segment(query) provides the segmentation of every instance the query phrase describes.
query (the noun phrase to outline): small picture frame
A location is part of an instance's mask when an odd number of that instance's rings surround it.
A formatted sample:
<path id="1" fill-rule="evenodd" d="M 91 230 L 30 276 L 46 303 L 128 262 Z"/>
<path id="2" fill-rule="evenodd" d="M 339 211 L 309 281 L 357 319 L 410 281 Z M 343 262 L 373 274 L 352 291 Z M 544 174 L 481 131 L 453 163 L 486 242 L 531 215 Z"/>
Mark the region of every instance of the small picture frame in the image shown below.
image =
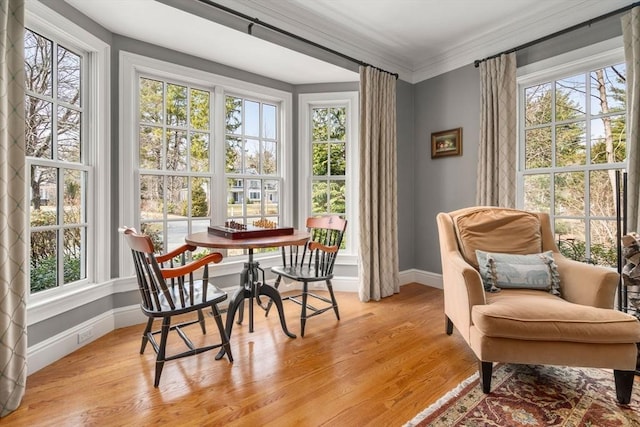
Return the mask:
<path id="1" fill-rule="evenodd" d="M 435 158 L 449 156 L 458 156 L 462 154 L 462 128 L 457 128 L 449 130 L 437 132 L 431 134 L 431 158 Z"/>

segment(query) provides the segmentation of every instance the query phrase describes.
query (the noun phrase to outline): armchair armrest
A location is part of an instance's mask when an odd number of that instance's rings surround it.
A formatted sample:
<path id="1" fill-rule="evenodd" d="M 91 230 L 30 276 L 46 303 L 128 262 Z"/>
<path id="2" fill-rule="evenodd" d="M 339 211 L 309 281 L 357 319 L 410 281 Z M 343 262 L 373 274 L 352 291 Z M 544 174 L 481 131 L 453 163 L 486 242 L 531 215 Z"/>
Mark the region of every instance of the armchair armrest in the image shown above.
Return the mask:
<path id="1" fill-rule="evenodd" d="M 176 267 L 170 268 L 161 268 L 162 275 L 165 279 L 178 277 L 183 276 L 189 273 L 193 272 L 201 267 L 209 264 L 210 263 L 219 263 L 223 258 L 222 254 L 218 252 L 213 252 L 197 260 L 191 262 L 183 266 Z"/>
<path id="2" fill-rule="evenodd" d="M 159 263 L 163 263 L 168 261 L 179 255 L 180 255 L 187 251 L 193 251 L 197 248 L 194 246 L 185 244 L 169 252 L 164 254 L 156 255 L 156 259 Z"/>
<path id="3" fill-rule="evenodd" d="M 570 302 L 585 305 L 602 308 L 613 308 L 614 304 L 615 294 L 619 279 L 619 274 L 614 270 L 603 267 L 580 262 L 569 259 L 554 251 L 554 258 L 557 265 L 561 283 L 560 284 L 562 298 Z"/>

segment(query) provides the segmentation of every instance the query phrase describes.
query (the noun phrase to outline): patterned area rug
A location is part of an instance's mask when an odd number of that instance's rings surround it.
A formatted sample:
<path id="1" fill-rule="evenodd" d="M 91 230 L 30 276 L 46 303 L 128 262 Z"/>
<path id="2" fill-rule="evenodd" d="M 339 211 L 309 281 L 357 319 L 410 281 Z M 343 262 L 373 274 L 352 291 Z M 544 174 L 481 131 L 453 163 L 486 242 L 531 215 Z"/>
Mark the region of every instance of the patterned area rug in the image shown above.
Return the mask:
<path id="1" fill-rule="evenodd" d="M 528 365 L 497 364 L 493 370 L 491 394 L 482 393 L 477 374 L 467 379 L 452 391 L 407 423 L 404 427 L 425 426 L 496 426 L 502 427 L 521 426 L 596 426 L 600 427 L 617 426 L 640 426 L 640 385 L 636 380 L 630 405 L 618 405 L 616 398 L 613 371 L 599 369 Z"/>

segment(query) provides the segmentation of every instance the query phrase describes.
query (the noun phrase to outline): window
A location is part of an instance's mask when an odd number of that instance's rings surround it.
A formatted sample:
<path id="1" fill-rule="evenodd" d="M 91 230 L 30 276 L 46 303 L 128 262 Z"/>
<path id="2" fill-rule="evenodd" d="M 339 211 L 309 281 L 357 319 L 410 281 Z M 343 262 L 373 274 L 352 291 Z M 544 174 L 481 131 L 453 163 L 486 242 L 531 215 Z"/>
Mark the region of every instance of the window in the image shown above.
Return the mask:
<path id="1" fill-rule="evenodd" d="M 281 225 L 280 191 L 282 180 L 279 154 L 281 147 L 279 125 L 279 108 L 271 102 L 255 99 L 226 95 L 225 100 L 226 111 L 225 118 L 225 169 L 227 185 L 227 220 L 249 225 L 261 219 L 265 219 Z"/>
<path id="2" fill-rule="evenodd" d="M 300 216 L 301 221 L 310 216 L 333 214 L 339 215 L 347 219 L 349 223 L 344 241 L 345 249 L 344 253 L 354 255 L 357 251 L 357 232 L 358 228 L 357 213 L 357 185 L 358 140 L 357 136 L 358 104 L 358 94 L 353 92 L 341 93 L 311 94 L 300 95 L 300 195 Z"/>
<path id="3" fill-rule="evenodd" d="M 151 237 L 157 249 L 166 252 L 184 244 L 184 236 L 190 232 L 206 231 L 211 215 L 211 114 L 211 94 L 209 90 L 187 84 L 161 80 L 144 76 L 139 78 L 138 132 L 139 206 L 141 232 Z"/>
<path id="4" fill-rule="evenodd" d="M 525 210 L 548 212 L 551 217 L 558 245 L 562 253 L 573 259 L 608 266 L 616 266 L 616 208 L 615 171 L 626 167 L 626 105 L 625 66 L 621 59 L 609 57 L 583 61 L 578 68 L 575 63 L 569 69 L 556 69 L 552 75 L 521 79 L 519 87 L 520 105 L 519 121 L 520 135 L 519 200 Z"/>
<path id="5" fill-rule="evenodd" d="M 32 293 L 87 279 L 87 184 L 91 171 L 86 162 L 84 135 L 82 131 L 84 116 L 83 90 L 84 60 L 82 55 L 69 48 L 26 28 L 25 33 L 25 132 L 28 173 L 30 209 L 30 280 Z"/>

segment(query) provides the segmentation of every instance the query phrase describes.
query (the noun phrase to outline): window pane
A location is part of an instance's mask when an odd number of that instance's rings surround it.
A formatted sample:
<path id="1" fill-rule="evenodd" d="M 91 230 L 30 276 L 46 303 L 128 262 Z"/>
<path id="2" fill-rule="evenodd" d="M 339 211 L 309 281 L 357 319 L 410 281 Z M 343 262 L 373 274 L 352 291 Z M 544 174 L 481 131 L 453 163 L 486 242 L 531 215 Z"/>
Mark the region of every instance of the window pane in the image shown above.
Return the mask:
<path id="1" fill-rule="evenodd" d="M 186 131 L 181 131 L 171 130 L 167 132 L 167 142 L 166 140 L 167 148 L 167 164 L 166 166 L 167 170 L 178 171 L 183 171 L 187 170 L 187 135 Z"/>
<path id="2" fill-rule="evenodd" d="M 329 119 L 331 131 L 330 140 L 345 141 L 346 131 L 345 133 L 346 108 L 330 108 Z"/>
<path id="3" fill-rule="evenodd" d="M 76 227 L 64 230 L 64 282 L 65 284 L 77 281 L 86 278 L 86 253 L 84 248 L 86 248 L 86 230 L 82 227 Z"/>
<path id="4" fill-rule="evenodd" d="M 312 112 L 312 138 L 313 142 L 320 141 L 328 141 L 328 134 L 329 136 L 328 127 L 328 108 L 314 108 Z"/>
<path id="5" fill-rule="evenodd" d="M 226 142 L 226 173 L 240 173 L 242 170 L 242 164 L 243 158 L 242 139 L 235 137 L 227 137 Z"/>
<path id="6" fill-rule="evenodd" d="M 617 253 L 616 240 L 617 226 L 615 220 L 592 220 L 590 223 L 590 259 L 594 264 L 612 267 L 617 267 Z"/>
<path id="7" fill-rule="evenodd" d="M 572 219 L 556 219 L 555 224 L 555 233 L 559 250 L 565 256 L 571 259 L 583 262 L 587 261 L 585 234 L 585 225 L 584 220 Z"/>
<path id="8" fill-rule="evenodd" d="M 550 174 L 538 174 L 534 175 L 524 175 L 524 210 L 535 212 L 549 212 L 551 204 L 550 201 Z"/>
<path id="9" fill-rule="evenodd" d="M 53 96 L 53 78 L 53 45 L 51 41 L 25 28 L 24 43 L 25 67 L 25 83 L 26 89 L 45 96 Z"/>
<path id="10" fill-rule="evenodd" d="M 586 92 L 585 75 L 583 74 L 556 81 L 556 120 L 563 121 L 573 119 L 584 116 L 586 112 Z"/>
<path id="11" fill-rule="evenodd" d="M 186 126 L 187 122 L 187 87 L 173 84 L 167 84 L 166 103 L 166 113 L 167 117 L 166 124 L 172 126 Z"/>
<path id="12" fill-rule="evenodd" d="M 555 215 L 580 216 L 585 216 L 585 200 L 584 171 L 577 172 L 565 172 L 555 174 Z"/>
<path id="13" fill-rule="evenodd" d="M 264 138 L 275 139 L 277 135 L 276 133 L 277 127 L 276 117 L 277 111 L 276 106 L 267 104 L 263 104 L 263 134 Z"/>
<path id="14" fill-rule="evenodd" d="M 210 152 L 209 135 L 208 133 L 192 133 L 190 145 L 191 149 L 191 170 L 195 172 L 209 172 L 209 156 Z"/>
<path id="15" fill-rule="evenodd" d="M 181 176 L 167 176 L 166 179 L 167 186 L 166 187 L 166 192 L 167 214 L 169 219 L 174 219 L 177 217 L 184 217 L 188 216 L 188 178 Z"/>
<path id="16" fill-rule="evenodd" d="M 185 244 L 184 238 L 188 233 L 188 221 L 167 221 L 167 244 L 166 248 L 168 252 L 175 249 Z"/>
<path id="17" fill-rule="evenodd" d="M 158 170 L 162 170 L 162 157 L 163 152 L 162 147 L 162 127 L 141 126 L 139 137 L 140 157 L 139 161 L 141 169 Z"/>
<path id="18" fill-rule="evenodd" d="M 586 165 L 586 126 L 585 122 L 578 122 L 559 126 L 556 127 L 556 166 L 561 167 L 575 165 Z"/>
<path id="19" fill-rule="evenodd" d="M 210 179 L 206 178 L 191 178 L 191 217 L 206 217 L 210 215 L 209 197 L 210 191 Z"/>
<path id="20" fill-rule="evenodd" d="M 264 198 L 265 214 L 270 215 L 280 215 L 279 204 L 279 180 L 264 180 Z"/>
<path id="21" fill-rule="evenodd" d="M 52 288 L 54 288 L 58 285 L 57 240 L 57 231 L 53 230 L 45 231 L 32 231 L 30 238 L 30 280 L 31 292 L 33 293 Z"/>
<path id="22" fill-rule="evenodd" d="M 259 144 L 258 140 L 250 139 L 245 140 L 245 164 L 244 173 L 249 174 L 258 174 L 260 170 L 259 165 Z"/>
<path id="23" fill-rule="evenodd" d="M 326 143 L 312 143 L 312 174 L 315 176 L 324 176 L 328 175 L 328 149 L 329 145 Z"/>
<path id="24" fill-rule="evenodd" d="M 326 182 L 320 181 L 313 181 L 312 186 L 312 214 L 321 214 L 329 212 L 328 205 L 328 201 L 329 197 L 328 192 L 328 186 Z"/>
<path id="25" fill-rule="evenodd" d="M 191 89 L 191 100 L 190 121 L 192 128 L 200 130 L 209 130 L 210 104 L 210 92 L 195 89 Z"/>
<path id="26" fill-rule="evenodd" d="M 162 222 L 152 222 L 141 224 L 141 233 L 150 237 L 152 241 L 154 248 L 156 252 L 161 252 L 164 247 L 164 230 Z"/>
<path id="27" fill-rule="evenodd" d="M 591 160 L 592 164 L 623 162 L 626 157 L 626 115 L 612 115 L 591 120 Z"/>
<path id="28" fill-rule="evenodd" d="M 256 137 L 260 136 L 259 130 L 260 118 L 260 104 L 256 102 L 245 100 L 244 108 L 245 118 L 244 116 L 245 124 L 245 129 L 244 131 L 245 135 L 250 136 Z"/>
<path id="29" fill-rule="evenodd" d="M 144 175 L 140 175 L 140 218 L 145 220 L 148 219 L 158 219 L 163 218 L 164 206 L 164 193 L 163 176 Z"/>
<path id="30" fill-rule="evenodd" d="M 227 190 L 228 194 L 227 196 L 228 210 L 227 214 L 229 218 L 233 218 L 242 217 L 244 214 L 243 206 L 244 202 L 244 180 L 240 179 L 227 179 Z"/>
<path id="31" fill-rule="evenodd" d="M 343 176 L 346 174 L 346 148 L 344 143 L 340 143 L 338 144 L 334 143 L 330 145 L 330 174 L 334 176 L 338 175 Z"/>
<path id="32" fill-rule="evenodd" d="M 53 159 L 52 134 L 53 108 L 52 103 L 29 96 L 25 98 L 25 133 L 26 155 L 32 157 Z"/>
<path id="33" fill-rule="evenodd" d="M 590 199 L 590 214 L 593 216 L 612 217 L 616 217 L 615 194 L 615 170 L 598 170 L 596 171 L 590 171 L 589 189 Z"/>
<path id="34" fill-rule="evenodd" d="M 161 124 L 163 123 L 163 94 L 164 86 L 163 82 L 142 78 L 140 80 L 140 89 L 139 93 L 140 99 L 140 104 L 139 108 L 140 114 L 140 121 L 144 123 Z"/>
<path id="35" fill-rule="evenodd" d="M 242 134 L 242 99 L 233 97 L 226 97 L 226 132 L 233 134 Z"/>
<path id="36" fill-rule="evenodd" d="M 63 101 L 80 107 L 80 95 L 81 83 L 80 79 L 81 67 L 81 57 L 61 46 L 58 46 L 58 94 L 58 98 Z"/>
<path id="37" fill-rule="evenodd" d="M 626 110 L 626 65 L 623 63 L 590 72 L 591 92 L 591 114 L 606 114 L 612 112 L 622 112 Z"/>
<path id="38" fill-rule="evenodd" d="M 551 118 L 551 83 L 545 83 L 539 85 L 530 87 L 525 89 L 525 127 L 541 124 L 549 123 Z"/>
<path id="39" fill-rule="evenodd" d="M 54 225 L 58 223 L 57 209 L 58 197 L 58 173 L 57 168 L 37 166 L 32 166 L 31 171 L 31 226 L 46 225 Z"/>
<path id="40" fill-rule="evenodd" d="M 262 162 L 263 174 L 276 174 L 278 169 L 277 168 L 277 143 L 273 142 L 266 141 L 263 143 Z"/>
<path id="41" fill-rule="evenodd" d="M 330 194 L 329 197 L 329 208 L 328 213 L 339 214 L 343 214 L 346 212 L 345 207 L 345 181 L 339 180 L 341 181 L 331 181 L 329 185 Z"/>
<path id="42" fill-rule="evenodd" d="M 83 200 L 85 191 L 84 189 L 85 173 L 77 170 L 64 170 L 64 191 L 63 222 L 66 224 L 79 224 L 85 222 L 85 208 Z"/>
<path id="43" fill-rule="evenodd" d="M 58 159 L 62 161 L 75 162 L 80 162 L 81 158 L 81 112 L 59 106 L 58 109 L 57 135 L 58 153 Z"/>
<path id="44" fill-rule="evenodd" d="M 530 169 L 551 167 L 551 150 L 552 144 L 551 131 L 551 127 L 544 127 L 525 131 L 525 168 Z"/>

